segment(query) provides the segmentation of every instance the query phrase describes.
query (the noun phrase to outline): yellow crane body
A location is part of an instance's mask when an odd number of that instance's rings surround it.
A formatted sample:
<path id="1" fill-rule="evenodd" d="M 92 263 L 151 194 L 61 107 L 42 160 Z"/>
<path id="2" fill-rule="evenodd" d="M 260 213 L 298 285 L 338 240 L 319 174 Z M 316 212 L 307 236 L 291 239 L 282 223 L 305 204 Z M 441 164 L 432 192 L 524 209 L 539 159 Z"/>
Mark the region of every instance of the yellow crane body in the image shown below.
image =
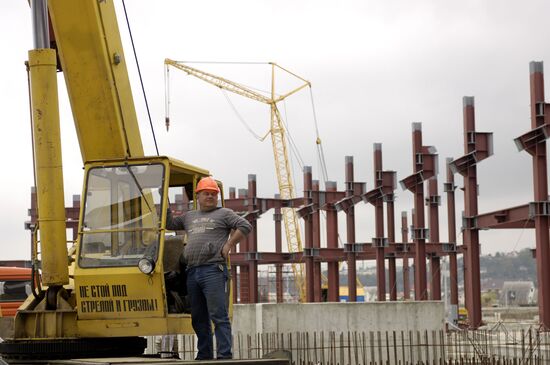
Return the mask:
<path id="1" fill-rule="evenodd" d="M 195 191 L 196 184 L 203 177 L 210 175 L 209 171 L 170 157 L 160 156 L 145 157 L 114 7 L 113 0 L 48 0 L 48 8 L 55 36 L 56 49 L 38 48 L 29 52 L 29 65 L 39 221 L 37 233 L 33 235 L 37 249 L 33 252 L 34 272 L 41 270 L 40 283 L 16 313 L 14 337 L 0 343 L 0 355 L 5 358 L 73 357 L 91 356 L 128 356 L 142 353 L 145 345 L 142 336 L 193 333 L 189 311 L 184 302 L 184 294 L 178 291 L 186 284 L 177 285 L 167 280 L 168 271 L 181 275 L 185 272 L 178 261 L 185 243 L 184 237 L 165 231 L 169 188 L 184 188 L 193 204 L 192 209 L 197 209 Z M 56 69 L 63 70 L 84 166 L 84 180 L 77 243 L 67 252 L 63 182 Z"/>
<path id="2" fill-rule="evenodd" d="M 165 265 L 174 256 L 178 257 L 184 247 L 181 240 L 167 244 L 165 237 L 166 207 L 168 203 L 167 193 L 163 195 L 158 212 L 152 197 L 160 189 L 165 192 L 171 186 L 186 186 L 190 192 L 201 177 L 210 175 L 208 171 L 168 157 L 154 157 L 92 161 L 85 164 L 84 199 L 80 215 L 79 239 L 72 269 L 73 282 L 66 296 L 56 301 L 57 310 L 48 310 L 46 301 L 29 296 L 16 315 L 15 339 L 28 339 L 142 336 L 164 334 L 193 333 L 189 313 L 170 313 L 167 301 L 168 294 L 164 279 Z M 151 258 L 155 265 L 152 273 L 144 274 L 138 267 L 139 260 L 145 257 Z M 60 262 L 59 267 L 67 269 L 67 255 Z"/>
<path id="3" fill-rule="evenodd" d="M 127 160 L 96 161 L 86 164 L 85 179 L 86 194 L 93 196 L 103 191 L 117 191 L 116 203 L 101 205 L 102 201 L 91 201 L 87 203 L 94 206 L 82 210 L 80 219 L 83 223 L 80 244 L 77 251 L 78 263 L 75 268 L 75 288 L 77 303 L 77 334 L 82 337 L 108 336 L 113 337 L 150 335 L 168 333 L 193 333 L 189 314 L 169 313 L 166 303 L 166 288 L 164 284 L 165 262 L 184 247 L 167 246 L 165 242 L 165 226 L 167 198 L 163 197 L 160 207 L 160 216 L 156 217 L 156 211 L 152 198 L 153 190 L 167 189 L 170 182 L 192 187 L 203 176 L 208 175 L 208 171 L 165 157 L 132 158 L 130 165 Z M 145 275 L 137 268 L 136 259 L 149 256 L 158 258 L 154 272 Z M 127 166 L 134 168 L 144 194 L 122 188 L 133 180 L 131 174 L 122 175 Z M 104 210 L 109 210 L 112 214 L 105 218 Z M 103 247 L 106 242 L 111 242 L 111 248 Z"/>
<path id="4" fill-rule="evenodd" d="M 67 260 L 64 197 L 59 113 L 56 72 L 56 52 L 51 49 L 29 50 L 29 70 L 30 74 L 33 127 L 35 169 L 36 173 L 39 217 L 39 222 L 41 233 L 42 248 L 47 254 L 43 255 L 42 265 L 44 272 L 42 279 L 45 285 L 64 285 L 69 283 Z"/>

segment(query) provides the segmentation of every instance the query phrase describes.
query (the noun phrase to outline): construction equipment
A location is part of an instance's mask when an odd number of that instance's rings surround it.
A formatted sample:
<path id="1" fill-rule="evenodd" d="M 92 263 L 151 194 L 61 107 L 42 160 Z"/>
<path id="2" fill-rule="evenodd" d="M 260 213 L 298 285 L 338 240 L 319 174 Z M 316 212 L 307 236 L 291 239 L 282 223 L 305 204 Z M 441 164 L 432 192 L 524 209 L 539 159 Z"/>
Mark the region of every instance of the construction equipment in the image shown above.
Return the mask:
<path id="1" fill-rule="evenodd" d="M 271 112 L 269 133 L 271 137 L 280 198 L 285 199 L 295 199 L 295 192 L 289 158 L 286 136 L 286 131 L 277 104 L 290 96 L 307 87 L 311 86 L 310 82 L 278 65 L 271 62 L 271 93 L 267 96 L 241 84 L 194 68 L 184 63 L 165 58 L 166 69 L 171 66 L 217 87 L 259 102 L 269 105 Z M 303 251 L 296 211 L 292 208 L 283 208 L 282 212 L 288 248 L 290 253 Z M 281 95 L 275 93 L 275 69 L 281 70 L 300 80 L 301 85 Z M 301 302 L 305 302 L 305 285 L 303 264 L 292 264 L 293 273 L 295 278 L 295 283 L 298 290 Z M 168 129 L 170 122 L 170 117 L 166 115 L 166 126 Z M 321 140 L 317 138 L 317 145 Z"/>
<path id="2" fill-rule="evenodd" d="M 165 278 L 165 258 L 179 256 L 184 244 L 178 238 L 164 239 L 169 187 L 185 187 L 186 192 L 194 192 L 199 178 L 210 175 L 208 171 L 169 157 L 144 155 L 125 59 L 112 0 L 49 0 L 46 8 L 44 0 L 32 0 L 36 48 L 28 52 L 32 107 L 33 139 L 39 220 L 35 233 L 34 266 L 41 269 L 41 286 L 33 286 L 33 294 L 24 303 L 15 316 L 15 337 L 0 343 L 0 354 L 5 358 L 58 358 L 138 355 L 143 352 L 146 342 L 142 336 L 184 333 L 193 333 L 189 314 L 182 312 L 182 306 L 169 306 L 171 289 Z M 84 177 L 78 239 L 75 247 L 68 251 L 67 247 L 56 75 L 57 68 L 64 73 L 84 165 Z M 53 27 L 48 27 L 48 13 Z"/>
<path id="3" fill-rule="evenodd" d="M 31 281 L 31 268 L 11 267 L 0 267 L 0 317 L 14 317 L 17 309 L 20 306 L 30 293 Z"/>

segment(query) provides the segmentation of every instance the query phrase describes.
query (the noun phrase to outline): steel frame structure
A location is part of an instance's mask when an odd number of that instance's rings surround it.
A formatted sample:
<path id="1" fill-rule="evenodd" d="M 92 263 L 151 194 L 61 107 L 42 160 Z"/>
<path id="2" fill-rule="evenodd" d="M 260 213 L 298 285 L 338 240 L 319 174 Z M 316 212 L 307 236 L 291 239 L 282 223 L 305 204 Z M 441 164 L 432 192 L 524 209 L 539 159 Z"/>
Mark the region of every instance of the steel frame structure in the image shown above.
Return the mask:
<path id="1" fill-rule="evenodd" d="M 252 223 L 254 228 L 252 233 L 231 252 L 231 273 L 234 286 L 233 301 L 243 303 L 255 303 L 259 302 L 258 291 L 258 266 L 275 264 L 276 268 L 276 302 L 283 302 L 282 280 L 282 265 L 306 263 L 306 294 L 307 302 L 322 302 L 322 286 L 321 263 L 325 262 L 329 265 L 327 289 L 328 293 L 327 301 L 339 301 L 338 262 L 348 262 L 348 282 L 356 289 L 357 275 L 355 264 L 357 260 L 378 260 L 377 272 L 385 271 L 385 259 L 389 262 L 389 284 L 390 300 L 397 300 L 396 259 L 402 259 L 404 268 L 403 276 L 405 297 L 410 296 L 408 258 L 415 255 L 415 247 L 407 242 L 407 215 L 403 211 L 401 222 L 402 242 L 395 242 L 395 230 L 393 201 L 396 184 L 396 171 L 382 171 L 382 144 L 374 144 L 374 158 L 376 169 L 374 176 L 375 188 L 367 192 L 365 183 L 353 181 L 353 157 L 346 156 L 346 191 L 338 191 L 336 182 L 329 182 L 325 191 L 319 190 L 319 182 L 312 179 L 311 167 L 304 167 L 304 198 L 282 199 L 277 195 L 273 198 L 261 198 L 257 196 L 256 175 L 248 175 L 248 189 L 240 189 L 230 188 L 226 206 L 241 214 Z M 382 208 L 377 215 L 378 233 L 371 242 L 355 242 L 354 206 L 362 201 L 376 207 L 385 202 L 387 211 L 388 238 L 383 237 L 384 216 Z M 295 208 L 300 218 L 304 219 L 305 228 L 305 246 L 303 251 L 292 253 L 282 251 L 282 223 L 281 211 L 285 208 Z M 260 216 L 273 208 L 275 244 L 275 252 L 258 251 L 257 222 Z M 73 207 L 67 207 L 67 228 L 74 228 L 73 235 L 76 240 L 79 203 L 79 196 L 75 195 L 73 199 Z M 342 247 L 338 247 L 338 228 L 337 215 L 338 211 L 346 214 L 346 228 L 348 241 Z M 177 216 L 188 209 L 188 201 L 185 193 L 176 195 L 175 202 L 170 205 Z M 424 251 L 429 255 L 446 256 L 441 243 L 425 243 Z M 326 211 L 326 227 L 327 247 L 321 247 L 320 212 Z M 378 291 L 380 300 L 385 300 L 386 281 L 378 280 Z M 36 203 L 32 203 L 29 212 L 32 223 L 37 221 Z M 351 294 L 349 300 L 356 301 L 356 295 Z M 31 202 L 35 199 L 33 193 L 31 197 Z"/>
<path id="2" fill-rule="evenodd" d="M 366 183 L 354 182 L 353 156 L 345 156 L 345 190 L 338 191 L 336 181 L 327 182 L 325 191 L 320 191 L 318 180 L 313 180 L 311 167 L 306 166 L 303 171 L 303 197 L 289 199 L 257 197 L 256 175 L 249 175 L 247 189 L 230 188 L 226 206 L 246 217 L 254 226 L 253 232 L 231 254 L 232 277 L 235 287 L 233 301 L 243 303 L 258 303 L 258 266 L 275 264 L 277 302 L 283 302 L 283 264 L 305 264 L 306 302 L 324 301 L 321 262 L 328 265 L 327 285 L 327 301 L 339 301 L 339 262 L 347 262 L 348 270 L 349 301 L 356 301 L 357 260 L 376 260 L 378 301 L 386 301 L 386 289 L 389 288 L 389 300 L 397 300 L 396 260 L 402 260 L 403 273 L 403 297 L 407 300 L 411 295 L 409 258 L 414 256 L 414 296 L 419 300 L 441 299 L 440 257 L 449 256 L 451 317 L 456 320 L 458 313 L 458 294 L 457 255 L 464 254 L 464 293 L 470 328 L 478 328 L 481 324 L 480 274 L 479 259 L 480 251 L 479 230 L 533 228 L 536 232 L 536 254 L 540 324 L 543 329 L 550 330 L 550 235 L 549 231 L 550 203 L 548 189 L 546 140 L 550 134 L 550 104 L 545 102 L 543 68 L 542 62 L 530 62 L 531 130 L 515 139 L 518 150 L 527 152 L 532 156 L 534 201 L 522 205 L 479 214 L 478 206 L 477 164 L 493 154 L 492 133 L 476 131 L 474 97 L 463 97 L 464 156 L 446 160 L 446 179 L 443 185 L 447 203 L 448 242 L 440 242 L 438 217 L 441 198 L 438 194 L 437 170 L 438 159 L 435 147 L 423 145 L 421 123 L 412 123 L 413 173 L 400 181 L 401 187 L 414 193 L 414 206 L 410 231 L 406 212 L 401 212 L 401 242 L 395 242 L 394 191 L 396 187 L 396 172 L 382 170 L 382 144 L 376 143 L 373 148 L 374 170 L 374 187 L 367 192 Z M 305 222 L 305 244 L 303 251 L 290 253 L 282 251 L 282 210 L 294 208 L 298 217 Z M 361 202 L 374 206 L 375 234 L 371 242 L 357 242 L 355 237 L 356 205 Z M 257 219 L 273 208 L 275 246 L 272 252 L 258 250 Z M 457 246 L 455 203 L 455 172 L 463 176 L 464 190 L 464 210 L 462 220 L 463 244 Z M 77 238 L 78 213 L 80 202 L 79 196 L 73 196 L 73 206 L 66 208 L 67 228 L 73 228 L 73 239 Z M 346 215 L 346 243 L 338 245 L 338 211 Z M 31 230 L 37 221 L 36 192 L 31 190 L 30 222 L 25 225 Z M 186 211 L 185 193 L 177 197 L 171 209 Z M 324 210 L 326 218 L 326 232 L 321 232 L 321 214 Z M 424 205 L 428 206 L 429 228 L 425 227 Z M 428 289 L 426 259 L 430 260 L 430 277 Z M 387 234 L 384 234 L 384 203 L 386 207 L 386 220 Z M 321 247 L 321 236 L 326 235 L 327 247 Z M 386 284 L 386 259 L 388 263 L 388 287 Z M 425 180 L 428 186 L 425 199 Z M 409 242 L 408 232 L 414 242 Z"/>

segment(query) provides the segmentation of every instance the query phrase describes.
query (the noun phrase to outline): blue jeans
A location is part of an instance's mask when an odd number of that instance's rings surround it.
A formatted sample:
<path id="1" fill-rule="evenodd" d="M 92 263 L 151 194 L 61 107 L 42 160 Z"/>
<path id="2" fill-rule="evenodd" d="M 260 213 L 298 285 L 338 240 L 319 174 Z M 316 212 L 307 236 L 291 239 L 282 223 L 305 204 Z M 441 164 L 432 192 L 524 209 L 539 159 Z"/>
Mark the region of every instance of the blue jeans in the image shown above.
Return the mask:
<path id="1" fill-rule="evenodd" d="M 187 289 L 190 297 L 191 307 L 192 325 L 198 339 L 198 350 L 197 359 L 213 359 L 213 338 L 212 340 L 211 322 L 214 323 L 217 348 L 217 359 L 228 359 L 232 358 L 232 349 L 231 326 L 228 313 L 228 296 L 226 290 L 226 284 L 228 280 L 228 271 L 226 265 L 210 264 L 190 268 L 187 273 Z"/>

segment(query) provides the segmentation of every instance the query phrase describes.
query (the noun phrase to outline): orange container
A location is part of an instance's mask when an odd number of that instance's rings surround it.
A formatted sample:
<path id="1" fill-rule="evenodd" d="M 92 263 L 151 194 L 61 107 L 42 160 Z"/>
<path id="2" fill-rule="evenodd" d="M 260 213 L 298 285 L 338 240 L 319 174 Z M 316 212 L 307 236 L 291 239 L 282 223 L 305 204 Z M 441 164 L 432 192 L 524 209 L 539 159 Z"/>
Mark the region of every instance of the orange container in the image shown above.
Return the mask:
<path id="1" fill-rule="evenodd" d="M 2 317 L 13 317 L 19 307 L 31 292 L 31 268 L 7 267 L 0 267 L 0 313 Z"/>

